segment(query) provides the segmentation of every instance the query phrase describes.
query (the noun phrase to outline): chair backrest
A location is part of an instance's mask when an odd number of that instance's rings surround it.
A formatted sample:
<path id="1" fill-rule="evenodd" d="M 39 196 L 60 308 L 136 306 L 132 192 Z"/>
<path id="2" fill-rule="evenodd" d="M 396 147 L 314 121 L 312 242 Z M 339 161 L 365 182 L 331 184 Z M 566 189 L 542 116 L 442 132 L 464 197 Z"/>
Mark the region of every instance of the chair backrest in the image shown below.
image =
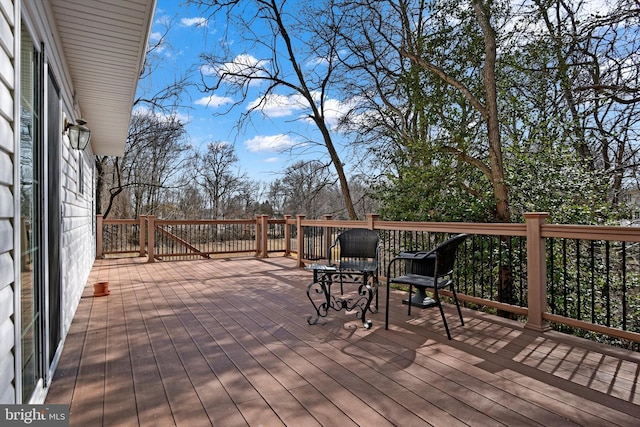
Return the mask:
<path id="1" fill-rule="evenodd" d="M 372 230 L 366 229 L 349 229 L 338 236 L 336 240 L 340 247 L 339 254 L 339 259 L 352 258 L 366 258 L 377 259 L 379 242 L 380 238 L 378 233 Z"/>
<path id="2" fill-rule="evenodd" d="M 460 234 L 450 238 L 434 249 L 436 256 L 435 275 L 439 277 L 451 274 L 452 273 L 456 257 L 456 253 L 459 246 L 466 238 L 468 234 Z"/>

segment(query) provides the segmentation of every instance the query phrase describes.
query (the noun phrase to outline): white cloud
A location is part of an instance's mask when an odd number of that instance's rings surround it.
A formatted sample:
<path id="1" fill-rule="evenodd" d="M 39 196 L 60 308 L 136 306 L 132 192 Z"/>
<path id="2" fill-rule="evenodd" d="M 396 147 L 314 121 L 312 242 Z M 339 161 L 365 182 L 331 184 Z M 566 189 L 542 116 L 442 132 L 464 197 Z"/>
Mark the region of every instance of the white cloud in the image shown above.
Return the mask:
<path id="1" fill-rule="evenodd" d="M 158 17 L 155 22 L 156 23 L 165 27 L 169 27 L 171 23 L 171 18 L 167 15 L 160 15 L 161 10 L 156 12 L 160 13 L 158 15 Z"/>
<path id="2" fill-rule="evenodd" d="M 309 110 L 309 106 L 308 102 L 305 98 L 298 94 L 288 96 L 284 95 L 271 94 L 263 98 L 259 98 L 248 104 L 247 110 L 256 109 L 260 111 L 268 118 L 275 118 L 293 116 Z M 330 129 L 336 128 L 344 116 L 356 105 L 357 98 L 345 102 L 331 98 L 324 101 L 324 114 L 325 120 Z M 316 103 L 319 101 L 320 94 L 316 92 L 312 94 Z M 313 121 L 307 116 L 301 117 L 310 123 Z"/>
<path id="3" fill-rule="evenodd" d="M 508 33 L 517 28 L 516 35 L 520 36 L 517 42 L 522 43 L 526 43 L 527 38 L 533 34 L 547 31 L 545 24 L 540 21 L 531 21 L 531 15 L 535 15 L 539 9 L 539 5 L 532 0 L 511 0 L 513 10 L 515 15 L 505 22 L 501 32 Z M 614 7 L 615 2 L 611 0 L 587 0 L 581 2 L 577 5 L 570 6 L 575 14 L 572 19 L 583 23 L 588 22 L 592 19 L 593 15 L 598 15 L 602 16 L 611 13 Z M 549 18 L 553 25 L 557 25 L 557 16 L 553 9 L 554 5 L 549 7 Z M 559 17 L 563 21 L 568 18 L 565 13 Z"/>
<path id="4" fill-rule="evenodd" d="M 330 63 L 329 62 L 328 58 L 324 57 L 318 57 L 320 56 L 307 60 L 306 65 L 309 67 L 314 68 L 317 66 L 326 66 Z"/>
<path id="5" fill-rule="evenodd" d="M 264 98 L 260 98 L 253 101 L 247 106 L 247 111 L 257 107 L 264 115 L 271 118 L 291 116 L 301 110 L 308 108 L 308 104 L 302 96 L 298 95 L 287 96 L 283 95 L 271 94 Z"/>
<path id="6" fill-rule="evenodd" d="M 609 0 L 591 0 L 580 4 L 582 5 L 581 10 L 583 13 L 582 18 L 587 19 L 593 15 L 598 15 L 603 16 L 612 12 L 616 6 L 616 2 Z"/>
<path id="7" fill-rule="evenodd" d="M 237 55 L 231 62 L 216 65 L 206 65 L 201 68 L 202 75 L 216 75 L 223 78 L 230 83 L 240 85 L 245 84 L 248 78 L 262 77 L 266 75 L 265 69 L 266 61 L 262 61 L 248 54 Z"/>
<path id="8" fill-rule="evenodd" d="M 330 128 L 334 128 L 338 125 L 340 120 L 349 112 L 352 107 L 351 103 L 347 103 L 334 99 L 328 99 L 325 103 L 325 121 Z"/>
<path id="9" fill-rule="evenodd" d="M 161 39 L 162 35 L 160 32 L 154 31 L 155 32 L 151 32 L 149 36 L 149 40 L 152 42 L 157 42 Z"/>
<path id="10" fill-rule="evenodd" d="M 214 142 L 209 142 L 207 143 L 207 147 L 216 148 L 222 148 L 226 147 L 230 145 L 229 142 L 225 141 L 212 141 Z"/>
<path id="11" fill-rule="evenodd" d="M 277 157 L 270 157 L 264 160 L 266 161 L 264 162 L 269 163 L 275 163 L 281 160 Z"/>
<path id="12" fill-rule="evenodd" d="M 224 105 L 233 103 L 233 99 L 229 97 L 222 97 L 215 95 L 211 95 L 206 97 L 203 97 L 195 101 L 195 105 L 201 105 L 207 107 L 214 108 L 218 108 Z"/>
<path id="13" fill-rule="evenodd" d="M 255 152 L 262 151 L 267 151 L 278 152 L 291 147 L 299 142 L 290 136 L 285 134 L 276 134 L 278 135 L 257 136 L 249 140 L 245 141 L 245 145 L 249 151 Z"/>
<path id="14" fill-rule="evenodd" d="M 192 27 L 192 26 L 199 27 L 207 27 L 208 23 L 206 18 L 202 17 L 195 17 L 193 18 L 182 18 L 180 22 L 183 26 Z"/>
<path id="15" fill-rule="evenodd" d="M 151 46 L 155 46 L 155 48 L 154 49 L 156 53 L 160 53 L 164 52 L 165 53 L 169 56 L 170 55 L 168 51 L 166 51 L 167 45 L 166 40 L 163 40 L 162 35 L 162 33 L 158 32 L 151 32 L 149 38 L 149 43 Z"/>
<path id="16" fill-rule="evenodd" d="M 154 114 L 159 120 L 166 121 L 170 120 L 172 118 L 178 119 L 182 124 L 188 124 L 191 120 L 190 115 L 186 114 L 175 111 L 168 113 L 158 112 L 154 112 L 149 108 L 145 106 L 138 106 L 134 108 L 133 113 L 142 115 L 149 114 Z"/>

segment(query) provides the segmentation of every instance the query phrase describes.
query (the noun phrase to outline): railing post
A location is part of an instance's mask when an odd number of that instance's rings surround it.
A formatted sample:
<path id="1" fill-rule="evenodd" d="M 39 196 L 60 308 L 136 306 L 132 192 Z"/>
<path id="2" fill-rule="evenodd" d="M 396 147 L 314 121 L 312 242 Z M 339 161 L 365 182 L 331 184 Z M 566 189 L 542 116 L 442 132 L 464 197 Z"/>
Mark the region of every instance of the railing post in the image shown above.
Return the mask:
<path id="1" fill-rule="evenodd" d="M 256 215 L 256 234 L 254 240 L 255 252 L 256 250 L 255 256 L 259 256 L 260 254 L 260 246 L 261 248 L 260 241 L 261 236 L 262 238 L 262 233 L 260 230 L 260 215 Z"/>
<path id="2" fill-rule="evenodd" d="M 288 222 L 291 218 L 291 215 L 284 215 L 284 218 L 285 222 L 284 227 L 285 251 L 284 256 L 290 256 L 291 252 L 291 241 L 290 243 L 291 235 L 291 231 Z"/>
<path id="3" fill-rule="evenodd" d="M 375 222 L 379 219 L 379 215 L 377 214 L 366 214 L 367 228 L 370 230 L 374 230 L 375 228 Z"/>
<path id="4" fill-rule="evenodd" d="M 325 225 L 322 230 L 323 232 L 322 240 L 323 248 L 323 253 L 327 260 L 332 259 L 329 253 L 329 249 L 332 243 L 332 239 L 330 239 L 329 232 L 329 227 Z M 326 214 L 321 218 L 325 221 L 329 221 L 332 219 L 332 215 Z"/>
<path id="5" fill-rule="evenodd" d="M 103 259 L 103 215 L 99 213 L 96 217 L 96 259 Z"/>
<path id="6" fill-rule="evenodd" d="M 303 263 L 304 255 L 304 231 L 302 225 L 302 221 L 305 217 L 305 215 L 297 215 L 296 219 L 297 235 L 297 267 L 304 267 L 304 261 Z"/>
<path id="7" fill-rule="evenodd" d="M 141 215 L 140 217 L 139 232 L 139 241 L 140 247 L 139 256 L 143 258 L 146 254 L 146 220 L 147 216 L 145 215 Z"/>
<path id="8" fill-rule="evenodd" d="M 548 213 L 540 212 L 533 213 L 525 213 L 527 239 L 526 244 L 527 254 L 527 274 L 528 296 L 528 317 L 525 328 L 539 332 L 543 332 L 550 329 L 549 325 L 544 321 L 543 316 L 547 309 L 546 292 L 546 244 L 545 239 L 541 237 L 541 226 L 545 223 Z"/>
<path id="9" fill-rule="evenodd" d="M 265 214 L 260 216 L 261 228 L 261 257 L 264 258 L 268 257 L 268 220 L 269 216 Z"/>
<path id="10" fill-rule="evenodd" d="M 146 262 L 153 263 L 155 260 L 155 215 L 150 215 L 147 217 L 148 221 L 148 229 L 147 227 L 148 235 L 147 241 L 148 243 L 148 261 Z"/>

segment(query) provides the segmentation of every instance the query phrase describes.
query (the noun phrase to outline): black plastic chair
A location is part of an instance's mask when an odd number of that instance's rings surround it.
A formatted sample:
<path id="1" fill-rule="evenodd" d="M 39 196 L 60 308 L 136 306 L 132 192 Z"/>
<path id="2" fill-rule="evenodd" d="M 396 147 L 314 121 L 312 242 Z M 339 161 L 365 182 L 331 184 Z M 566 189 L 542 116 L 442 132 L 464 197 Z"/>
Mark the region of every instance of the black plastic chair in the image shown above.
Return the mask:
<path id="1" fill-rule="evenodd" d="M 363 284 L 367 283 L 369 277 L 373 277 L 373 289 L 375 293 L 375 306 L 377 311 L 378 305 L 378 293 L 377 295 L 378 281 L 379 245 L 380 238 L 379 234 L 375 231 L 367 229 L 357 229 L 350 229 L 339 234 L 335 241 L 329 248 L 329 265 L 335 265 L 339 271 L 346 274 L 361 274 L 363 277 Z M 343 275 L 340 276 L 341 295 L 343 292 Z M 338 252 L 338 257 L 333 257 L 336 251 Z"/>
<path id="2" fill-rule="evenodd" d="M 387 267 L 387 285 L 385 329 L 388 329 L 389 309 L 389 292 L 391 283 L 409 285 L 408 313 L 410 316 L 412 304 L 424 307 L 438 306 L 449 340 L 451 336 L 439 296 L 439 290 L 447 288 L 451 290 L 462 326 L 464 323 L 456 293 L 452 275 L 458 247 L 466 238 L 467 234 L 461 234 L 447 240 L 431 251 L 415 252 L 402 252 L 390 261 Z M 422 305 L 412 300 L 413 286 L 419 289 L 421 297 L 425 294 L 425 290 L 431 291 L 433 296 L 432 303 Z M 397 277 L 391 277 L 391 267 L 397 261 L 405 261 L 405 267 L 404 274 Z"/>

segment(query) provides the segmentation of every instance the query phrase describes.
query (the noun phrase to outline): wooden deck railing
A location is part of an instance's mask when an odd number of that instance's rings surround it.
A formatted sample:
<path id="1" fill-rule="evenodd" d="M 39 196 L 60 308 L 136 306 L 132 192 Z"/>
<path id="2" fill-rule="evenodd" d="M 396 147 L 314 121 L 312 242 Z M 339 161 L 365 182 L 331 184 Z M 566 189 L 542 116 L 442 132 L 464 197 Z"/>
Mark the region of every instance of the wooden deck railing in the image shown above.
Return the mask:
<path id="1" fill-rule="evenodd" d="M 276 252 L 288 256 L 295 253 L 299 267 L 309 262 L 327 258 L 329 246 L 341 230 L 352 228 L 369 228 L 380 232 L 382 244 L 380 272 L 384 273 L 387 262 L 401 250 L 430 249 L 452 234 L 466 233 L 471 236 L 460 251 L 456 272 L 458 279 L 458 297 L 469 305 L 526 319 L 526 327 L 538 331 L 548 330 L 551 324 L 558 329 L 582 330 L 640 344 L 640 228 L 546 224 L 547 213 L 527 213 L 523 224 L 441 223 L 382 221 L 375 215 L 368 215 L 365 221 L 334 220 L 327 215 L 321 220 L 308 220 L 302 215 L 277 220 L 262 216 L 249 220 L 165 221 L 149 216 L 134 220 L 104 220 L 98 215 L 97 256 L 129 254 L 135 256 L 148 256 L 149 263 L 158 259 L 201 258 L 224 254 L 249 253 L 264 257 Z M 512 294 L 504 296 L 507 284 Z"/>
<path id="2" fill-rule="evenodd" d="M 239 253 L 252 253 L 267 257 L 269 253 L 280 252 L 290 255 L 290 239 L 285 226 L 287 219 L 271 219 L 263 215 L 254 220 L 160 220 L 152 216 L 142 216 L 139 220 L 123 219 L 104 219 L 98 214 L 97 219 L 97 229 L 103 231 L 97 235 L 96 257 L 100 258 L 112 255 L 149 256 L 150 263 L 156 260 L 199 258 L 210 258 L 210 256 Z"/>

